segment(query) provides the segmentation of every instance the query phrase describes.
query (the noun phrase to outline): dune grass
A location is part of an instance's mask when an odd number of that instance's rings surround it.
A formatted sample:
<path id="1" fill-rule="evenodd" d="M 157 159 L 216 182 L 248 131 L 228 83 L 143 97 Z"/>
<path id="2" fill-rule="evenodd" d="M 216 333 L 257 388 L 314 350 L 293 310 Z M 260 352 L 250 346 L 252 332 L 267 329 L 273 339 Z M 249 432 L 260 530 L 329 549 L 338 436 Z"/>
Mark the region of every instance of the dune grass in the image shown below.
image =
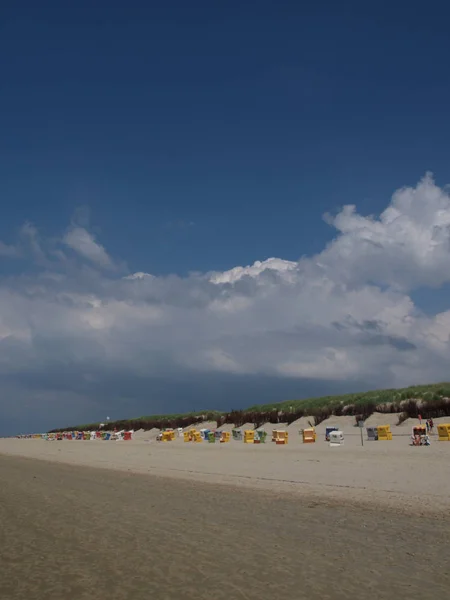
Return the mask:
<path id="1" fill-rule="evenodd" d="M 216 422 L 218 427 L 225 424 L 232 424 L 238 427 L 246 423 L 253 423 L 256 428 L 267 422 L 289 424 L 302 417 L 307 416 L 312 418 L 315 425 L 332 416 L 350 415 L 355 417 L 355 424 L 360 420 L 365 420 L 375 411 L 385 413 L 400 413 L 399 422 L 409 417 L 416 418 L 420 412 L 424 418 L 434 418 L 450 415 L 450 382 L 413 386 L 407 388 L 378 390 L 365 392 L 315 398 L 289 400 L 278 403 L 254 405 L 244 410 L 233 410 L 226 412 L 207 410 L 181 414 L 154 415 L 106 422 L 104 430 L 123 429 L 145 430 L 184 427 L 198 424 L 204 421 Z M 94 430 L 100 426 L 98 422 L 56 429 L 51 431 Z"/>

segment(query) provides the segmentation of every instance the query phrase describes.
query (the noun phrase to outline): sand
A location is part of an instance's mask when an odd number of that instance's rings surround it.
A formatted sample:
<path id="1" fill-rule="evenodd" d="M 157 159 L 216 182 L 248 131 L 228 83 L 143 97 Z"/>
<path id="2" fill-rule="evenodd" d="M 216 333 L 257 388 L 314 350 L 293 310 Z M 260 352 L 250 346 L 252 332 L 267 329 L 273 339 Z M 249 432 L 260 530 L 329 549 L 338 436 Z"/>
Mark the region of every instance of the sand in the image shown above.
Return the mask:
<path id="1" fill-rule="evenodd" d="M 274 430 L 286 430 L 287 426 L 287 423 L 281 423 L 265 422 L 257 429 L 264 429 L 269 433 L 270 433 Z"/>
<path id="2" fill-rule="evenodd" d="M 199 431 L 202 429 L 215 430 L 217 427 L 217 422 L 215 421 L 203 421 L 203 422 L 191 425 L 190 425 L 182 430 L 185 431 L 189 431 L 192 429 L 197 429 L 195 430 Z"/>
<path id="3" fill-rule="evenodd" d="M 235 425 L 227 423 L 222 425 L 218 428 L 218 430 L 226 432 L 232 432 L 232 431 L 235 427 Z"/>
<path id="4" fill-rule="evenodd" d="M 356 423 L 355 416 L 332 416 L 321 423 L 315 428 L 318 435 L 325 435 L 326 429 L 328 427 L 336 427 L 345 434 L 359 434 L 358 426 L 357 428 Z"/>
<path id="5" fill-rule="evenodd" d="M 290 434 L 294 433 L 299 434 L 299 430 L 309 428 L 314 425 L 314 417 L 310 416 L 305 416 L 298 419 L 286 427 Z"/>
<path id="6" fill-rule="evenodd" d="M 246 430 L 254 430 L 255 428 L 255 424 L 253 423 L 247 422 L 237 428 L 238 430 L 239 428 L 242 432 Z"/>
<path id="7" fill-rule="evenodd" d="M 156 597 L 165 599 L 272 599 L 281 596 L 287 600 L 337 600 L 375 595 L 378 599 L 406 599 L 419 594 L 424 600 L 446 595 L 450 580 L 447 544 L 450 537 L 450 442 L 438 442 L 435 434 L 429 447 L 409 447 L 410 426 L 393 428 L 393 441 L 361 443 L 360 430 L 341 417 L 331 420 L 345 431 L 345 446 L 331 448 L 320 435 L 316 444 L 302 444 L 300 436 L 292 434 L 286 447 L 273 444 L 248 445 L 235 441 L 226 444 L 184 443 L 182 438 L 160 444 L 146 432 L 138 431 L 133 441 L 58 441 L 0 439 L 0 562 L 2 569 L 0 596 L 6 600 L 59 600 L 65 597 L 145 600 Z"/>
<path id="8" fill-rule="evenodd" d="M 344 447 L 330 448 L 320 433 L 316 444 L 302 444 L 300 436 L 291 435 L 288 446 L 278 446 L 269 441 L 260 445 L 248 445 L 233 440 L 228 444 L 184 443 L 182 437 L 167 443 L 159 443 L 152 439 L 138 439 L 129 442 L 83 441 L 59 441 L 0 439 L 0 454 L 48 460 L 63 463 L 113 469 L 129 472 L 158 475 L 171 478 L 226 484 L 257 489 L 281 491 L 302 496 L 336 499 L 347 502 L 378 504 L 417 513 L 450 509 L 450 443 L 438 442 L 436 436 L 432 437 L 432 445 L 428 447 L 409 447 L 409 429 L 396 428 L 393 441 L 368 442 L 364 437 L 364 446 L 361 446 L 360 429 L 355 427 L 345 437 Z"/>
<path id="9" fill-rule="evenodd" d="M 418 424 L 418 420 L 409 418 L 404 421 L 403 421 L 399 427 L 401 428 L 405 428 L 411 431 L 413 426 Z M 433 419 L 435 429 L 438 424 L 450 423 L 450 417 L 441 417 Z M 425 424 L 425 420 L 422 420 L 423 424 Z"/>
<path id="10" fill-rule="evenodd" d="M 365 421 L 365 427 L 375 427 L 385 425 L 390 425 L 393 434 L 399 432 L 397 426 L 399 414 L 395 413 L 387 414 L 375 412 Z M 417 423 L 417 420 L 414 421 Z"/>
<path id="11" fill-rule="evenodd" d="M 283 489 L 261 490 L 136 474 L 112 470 L 114 458 L 125 452 L 129 465 L 136 463 L 139 446 L 104 442 L 105 451 L 74 442 L 74 455 L 79 460 L 90 452 L 109 458 L 107 470 L 0 455 L 0 524 L 1 597 L 7 600 L 59 600 L 63 598 L 125 600 L 223 599 L 266 600 L 281 597 L 287 600 L 345 600 L 373 596 L 380 600 L 446 597 L 450 581 L 448 556 L 449 520 L 425 514 L 418 518 L 414 515 L 338 502 L 324 496 L 317 500 L 288 493 Z M 204 445 L 201 450 L 186 450 L 186 456 L 196 456 L 199 463 L 218 449 Z M 71 442 L 58 450 L 58 443 L 42 443 L 41 448 L 52 448 L 63 460 Z M 166 445 L 159 450 L 161 457 L 179 453 L 177 447 Z M 23 441 L 22 447 L 34 448 L 34 455 L 43 455 L 34 442 Z M 229 446 L 229 456 L 244 456 L 240 450 L 233 454 Z M 275 450 L 267 450 L 265 457 L 275 456 Z"/>

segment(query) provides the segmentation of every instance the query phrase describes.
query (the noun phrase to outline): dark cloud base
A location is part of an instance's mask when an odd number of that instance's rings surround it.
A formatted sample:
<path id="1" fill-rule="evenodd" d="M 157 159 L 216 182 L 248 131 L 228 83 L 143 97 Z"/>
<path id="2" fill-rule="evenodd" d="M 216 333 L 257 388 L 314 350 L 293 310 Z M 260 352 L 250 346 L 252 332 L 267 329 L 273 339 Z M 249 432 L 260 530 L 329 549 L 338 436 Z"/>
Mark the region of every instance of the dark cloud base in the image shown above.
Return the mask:
<path id="1" fill-rule="evenodd" d="M 254 404 L 261 404 L 309 397 L 365 391 L 371 388 L 365 382 L 325 382 L 317 380 L 299 380 L 258 376 L 217 376 L 209 374 L 199 377 L 156 378 L 151 380 L 131 380 L 118 374 L 116 378 L 110 378 L 108 386 L 103 382 L 96 392 L 86 396 L 82 393 L 68 397 L 64 389 L 71 382 L 58 386 L 53 379 L 51 383 L 27 376 L 23 382 L 24 386 L 18 389 L 10 388 L 0 405 L 3 409 L 4 415 L 0 422 L 0 435 L 12 435 L 23 432 L 44 431 L 54 428 L 104 420 L 108 416 L 112 419 L 129 418 L 155 414 L 178 413 L 204 409 L 229 410 L 235 408 L 244 408 Z M 25 412 L 21 408 L 17 415 L 11 408 L 17 401 L 21 407 L 26 406 Z M 42 393 L 36 398 L 36 391 L 42 387 Z"/>

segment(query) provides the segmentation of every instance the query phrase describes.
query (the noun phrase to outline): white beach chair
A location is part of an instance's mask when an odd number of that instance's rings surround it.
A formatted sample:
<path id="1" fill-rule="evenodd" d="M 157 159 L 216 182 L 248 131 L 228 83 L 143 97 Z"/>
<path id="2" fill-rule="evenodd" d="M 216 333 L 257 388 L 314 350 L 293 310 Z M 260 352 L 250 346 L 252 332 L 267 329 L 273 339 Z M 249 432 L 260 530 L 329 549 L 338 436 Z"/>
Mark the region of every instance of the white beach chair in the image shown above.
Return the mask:
<path id="1" fill-rule="evenodd" d="M 329 446 L 331 447 L 335 447 L 340 446 L 344 444 L 344 435 L 342 431 L 331 431 L 329 435 Z"/>

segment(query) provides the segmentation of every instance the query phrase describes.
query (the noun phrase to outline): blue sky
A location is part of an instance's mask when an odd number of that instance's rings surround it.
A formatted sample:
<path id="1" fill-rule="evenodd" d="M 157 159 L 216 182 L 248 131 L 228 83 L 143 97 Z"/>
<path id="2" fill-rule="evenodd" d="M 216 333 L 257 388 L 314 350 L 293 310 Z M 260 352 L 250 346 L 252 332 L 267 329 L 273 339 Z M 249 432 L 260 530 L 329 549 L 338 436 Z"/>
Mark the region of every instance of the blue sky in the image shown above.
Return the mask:
<path id="1" fill-rule="evenodd" d="M 1 283 L 4 294 L 30 295 L 30 282 L 56 272 L 65 280 L 65 293 L 97 295 L 112 306 L 112 296 L 138 311 L 137 303 L 171 302 L 175 282 L 166 276 L 174 273 L 191 290 L 190 272 L 224 271 L 274 257 L 287 261 L 319 255 L 336 236 L 349 234 L 322 220 L 323 213 L 339 214 L 344 205 L 356 205 L 357 215 L 379 215 L 389 204 L 394 191 L 409 185 L 416 202 L 430 202 L 436 227 L 449 179 L 448 59 L 450 47 L 445 4 L 394 3 L 387 4 L 268 2 L 166 2 L 83 2 L 13 2 L 2 13 L 0 29 L 0 196 L 1 200 L 0 241 L 11 250 L 0 256 Z M 411 276 L 399 291 L 383 269 L 351 285 L 376 286 L 379 293 L 404 294 L 413 304 L 412 312 L 430 320 L 447 311 L 447 279 L 435 275 L 441 256 L 425 262 L 426 248 L 414 248 L 397 273 L 426 267 L 434 276 Z M 4 349 L 3 376 L 13 386 L 4 406 L 16 394 L 30 399 L 32 415 L 44 427 L 49 409 L 40 399 L 55 383 L 55 365 L 35 340 L 71 345 L 73 332 L 29 324 L 27 342 L 39 364 L 31 370 L 40 377 L 19 393 L 19 380 L 26 380 L 30 361 L 11 367 L 11 348 Z M 269 400 L 329 391 L 333 386 L 350 390 L 384 383 L 366 373 L 349 375 L 345 382 L 322 379 L 309 362 L 313 377 L 306 377 L 305 360 L 294 379 L 281 376 L 297 350 L 295 346 L 270 386 Z M 137 393 L 115 403 L 116 416 L 180 408 L 172 377 L 164 376 L 155 401 Z M 102 414 L 97 387 L 56 386 L 73 399 L 58 403 L 57 418 L 96 418 Z M 228 382 L 237 377 L 249 403 L 259 400 L 261 374 L 281 351 L 273 341 L 273 353 L 239 374 L 230 369 Z M 188 366 L 165 349 L 165 364 L 182 366 L 184 386 L 197 396 L 216 371 L 210 366 Z M 110 290 L 120 279 L 138 271 L 158 276 L 138 302 L 135 292 Z M 326 326 L 311 315 L 299 295 L 304 312 L 282 326 L 284 335 L 310 323 Z M 82 370 L 80 354 L 67 356 L 65 365 L 77 379 Z M 245 400 L 215 398 L 211 383 L 205 405 L 217 402 L 225 408 Z M 24 408 L 8 413 L 4 422 L 27 425 Z M 122 329 L 117 316 L 115 334 L 120 343 L 131 339 L 132 330 Z M 113 367 L 103 355 L 99 378 L 108 381 Z M 386 378 L 393 383 L 409 382 L 407 369 Z M 325 343 L 339 354 L 331 362 L 343 359 L 340 340 Z M 431 170 L 440 189 L 430 180 L 420 188 L 413 187 Z M 49 305 L 26 309 L 49 311 L 56 292 L 47 289 Z M 16 321 L 24 342 L 24 326 L 16 314 L 4 327 Z M 83 262 L 100 268 L 95 289 L 95 278 Z M 266 316 L 252 331 L 266 334 Z M 176 338 L 173 320 L 165 332 L 166 339 Z M 348 301 L 344 319 L 359 312 Z M 237 294 L 255 294 L 263 303 L 260 287 Z M 156 378 L 149 375 L 142 388 L 150 390 Z M 224 283 L 228 295 L 242 283 Z M 433 204 L 437 188 L 443 194 L 440 205 Z M 442 376 L 434 371 L 419 374 L 426 379 Z M 236 340 L 237 345 L 251 354 L 253 347 Z M 150 352 L 144 340 L 140 340 L 139 353 Z M 170 290 L 154 292 L 163 280 Z M 398 330 L 384 334 L 410 338 Z M 233 350 L 227 346 L 226 355 L 233 364 Z M 124 380 L 136 374 L 124 367 Z M 55 262 L 57 246 L 64 264 Z M 249 274 L 253 281 L 267 274 Z M 222 334 L 214 330 L 215 346 Z M 60 246 L 76 253 L 70 258 Z M 221 363 L 221 383 L 227 371 Z M 268 313 L 280 310 L 275 303 Z"/>

